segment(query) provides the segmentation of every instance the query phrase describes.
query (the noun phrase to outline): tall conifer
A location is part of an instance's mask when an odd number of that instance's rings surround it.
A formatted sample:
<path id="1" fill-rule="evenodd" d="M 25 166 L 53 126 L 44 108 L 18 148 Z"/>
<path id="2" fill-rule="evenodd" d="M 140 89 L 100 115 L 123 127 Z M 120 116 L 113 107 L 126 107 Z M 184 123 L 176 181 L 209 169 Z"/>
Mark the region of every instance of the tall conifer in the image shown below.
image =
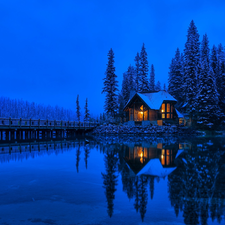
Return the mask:
<path id="1" fill-rule="evenodd" d="M 177 102 L 182 102 L 183 98 L 182 100 L 181 92 L 183 91 L 182 82 L 182 75 L 183 77 L 182 71 L 182 67 L 181 56 L 179 48 L 177 48 L 175 55 L 175 56 L 172 60 L 171 64 L 169 68 L 170 69 L 169 74 L 169 83 L 168 90 L 171 95 L 176 99 L 179 101 Z"/>
<path id="2" fill-rule="evenodd" d="M 144 43 L 143 44 L 140 55 L 140 90 L 141 92 L 145 92 L 149 91 L 149 83 L 147 78 L 148 76 L 148 66 L 149 68 L 148 64 L 147 55 L 146 49 Z"/>
<path id="3" fill-rule="evenodd" d="M 88 121 L 90 117 L 90 112 L 89 114 L 90 110 L 88 108 L 88 99 L 86 98 L 84 110 L 85 110 L 84 119 L 85 123 L 86 122 Z"/>
<path id="4" fill-rule="evenodd" d="M 188 104 L 187 106 L 190 117 L 192 118 L 195 112 L 195 107 L 197 91 L 197 81 L 199 70 L 200 52 L 199 45 L 200 47 L 199 36 L 198 31 L 193 20 L 192 20 L 188 29 L 187 40 L 185 44 L 184 55 L 185 60 L 184 75 L 184 79 L 186 80 L 186 84 L 184 88 L 184 90 L 186 94 L 186 100 Z"/>
<path id="5" fill-rule="evenodd" d="M 102 92 L 106 94 L 105 103 L 104 107 L 106 113 L 112 116 L 115 116 L 115 114 L 117 111 L 117 106 L 118 108 L 117 102 L 118 96 L 117 91 L 118 93 L 118 86 L 117 75 L 115 74 L 114 57 L 114 53 L 112 49 L 110 49 L 108 55 L 108 59 L 107 68 L 105 73 L 106 77 L 102 80 L 104 80 L 104 86 Z"/>
<path id="6" fill-rule="evenodd" d="M 77 95 L 76 106 L 76 112 L 77 120 L 80 121 L 81 117 L 80 107 L 79 102 L 79 95 Z"/>
<path id="7" fill-rule="evenodd" d="M 151 66 L 150 75 L 150 91 L 154 91 L 155 89 L 155 71 L 153 63 Z"/>
<path id="8" fill-rule="evenodd" d="M 199 77 L 199 82 L 198 87 L 200 91 L 199 92 L 197 96 L 197 111 L 198 119 L 197 123 L 205 127 L 215 123 L 220 117 L 221 116 L 220 111 L 218 104 L 219 99 L 218 98 L 218 94 L 216 86 L 215 78 L 213 70 L 210 66 L 209 53 L 210 52 L 209 47 L 209 43 L 207 35 L 205 34 L 202 41 L 201 48 L 201 67 Z"/>
<path id="9" fill-rule="evenodd" d="M 134 59 L 135 63 L 135 70 L 136 74 L 135 79 L 135 89 L 138 93 L 140 90 L 140 57 L 138 51 L 136 56 L 135 57 L 135 61 Z"/>

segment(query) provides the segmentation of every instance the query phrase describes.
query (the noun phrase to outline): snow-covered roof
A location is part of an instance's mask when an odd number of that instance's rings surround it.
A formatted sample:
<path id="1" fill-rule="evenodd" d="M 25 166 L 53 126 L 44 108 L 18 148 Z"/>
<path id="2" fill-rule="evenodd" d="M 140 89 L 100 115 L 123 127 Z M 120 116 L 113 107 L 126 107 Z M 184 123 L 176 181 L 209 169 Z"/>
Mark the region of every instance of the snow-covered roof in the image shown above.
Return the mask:
<path id="1" fill-rule="evenodd" d="M 150 93 L 135 93 L 151 108 L 149 109 L 159 110 L 163 102 L 163 101 L 167 100 L 168 101 L 178 101 L 167 92 L 163 90 L 163 91 L 154 92 Z M 127 103 L 124 108 L 128 105 L 133 98 L 131 98 Z"/>
<path id="2" fill-rule="evenodd" d="M 176 112 L 178 116 L 178 118 L 184 118 L 184 115 L 181 113 L 175 108 Z"/>
<path id="3" fill-rule="evenodd" d="M 177 167 L 167 168 L 163 168 L 163 167 L 159 159 L 153 159 L 149 161 L 142 169 L 137 175 L 138 176 L 143 174 L 144 175 L 149 175 L 161 177 L 165 177 L 175 170 L 176 168 Z"/>

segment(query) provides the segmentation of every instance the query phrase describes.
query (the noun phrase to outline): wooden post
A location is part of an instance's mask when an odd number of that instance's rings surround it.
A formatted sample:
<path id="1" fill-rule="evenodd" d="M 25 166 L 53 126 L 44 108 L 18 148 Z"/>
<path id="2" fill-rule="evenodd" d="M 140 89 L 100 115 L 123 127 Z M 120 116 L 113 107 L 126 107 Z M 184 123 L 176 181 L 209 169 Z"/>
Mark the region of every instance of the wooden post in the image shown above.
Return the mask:
<path id="1" fill-rule="evenodd" d="M 63 125 L 62 119 L 61 122 L 61 129 Z"/>
<path id="2" fill-rule="evenodd" d="M 48 118 L 46 121 L 46 126 L 48 129 Z"/>
<path id="3" fill-rule="evenodd" d="M 9 127 L 11 127 L 11 118 L 9 118 Z"/>

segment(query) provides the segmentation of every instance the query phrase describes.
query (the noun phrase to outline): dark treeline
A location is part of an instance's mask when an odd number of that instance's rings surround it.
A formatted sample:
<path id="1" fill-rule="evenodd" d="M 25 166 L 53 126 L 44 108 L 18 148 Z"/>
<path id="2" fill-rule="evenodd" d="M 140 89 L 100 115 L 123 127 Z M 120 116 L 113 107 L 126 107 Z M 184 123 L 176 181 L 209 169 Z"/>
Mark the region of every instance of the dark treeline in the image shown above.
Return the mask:
<path id="1" fill-rule="evenodd" d="M 18 99 L 12 99 L 4 97 L 0 97 L 0 117 L 3 118 L 7 118 L 11 117 L 12 118 L 33 119 L 38 119 L 59 120 L 65 120 L 67 121 L 76 120 L 80 121 L 82 117 L 81 110 L 79 104 L 79 94 L 77 97 L 76 106 L 76 110 L 66 109 L 63 107 L 47 105 L 47 106 L 42 104 L 38 104 L 34 102 L 30 102 Z M 84 121 L 87 121 L 94 120 L 93 118 L 91 120 L 89 110 L 88 107 L 88 99 L 86 99 L 84 109 L 84 113 L 83 117 Z"/>
<path id="2" fill-rule="evenodd" d="M 199 34 L 197 28 L 193 21 L 191 21 L 188 31 L 187 38 L 183 52 L 177 49 L 174 57 L 171 62 L 169 69 L 169 79 L 168 92 L 178 100 L 178 108 L 182 111 L 188 113 L 190 117 L 199 125 L 207 126 L 209 124 L 216 124 L 224 120 L 225 100 L 225 53 L 222 43 L 217 46 L 213 45 L 211 50 L 209 46 L 209 42 L 207 34 L 203 35 L 202 41 L 200 43 Z"/>

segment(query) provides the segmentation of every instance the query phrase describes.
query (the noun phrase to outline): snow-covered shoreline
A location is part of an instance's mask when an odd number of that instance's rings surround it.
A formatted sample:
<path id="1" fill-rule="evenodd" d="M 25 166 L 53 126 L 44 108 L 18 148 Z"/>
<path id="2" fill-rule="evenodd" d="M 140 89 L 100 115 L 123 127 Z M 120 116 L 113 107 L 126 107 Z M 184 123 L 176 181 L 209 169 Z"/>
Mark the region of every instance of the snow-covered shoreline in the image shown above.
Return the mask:
<path id="1" fill-rule="evenodd" d="M 191 128 L 182 127 L 174 126 L 153 126 L 155 125 L 149 126 L 133 126 L 117 125 L 113 125 L 109 124 L 107 125 L 103 125 L 99 126 L 93 130 L 93 134 L 97 135 L 100 134 L 110 135 L 121 134 L 140 134 L 159 135 L 196 135 L 197 133 L 197 131 Z"/>

